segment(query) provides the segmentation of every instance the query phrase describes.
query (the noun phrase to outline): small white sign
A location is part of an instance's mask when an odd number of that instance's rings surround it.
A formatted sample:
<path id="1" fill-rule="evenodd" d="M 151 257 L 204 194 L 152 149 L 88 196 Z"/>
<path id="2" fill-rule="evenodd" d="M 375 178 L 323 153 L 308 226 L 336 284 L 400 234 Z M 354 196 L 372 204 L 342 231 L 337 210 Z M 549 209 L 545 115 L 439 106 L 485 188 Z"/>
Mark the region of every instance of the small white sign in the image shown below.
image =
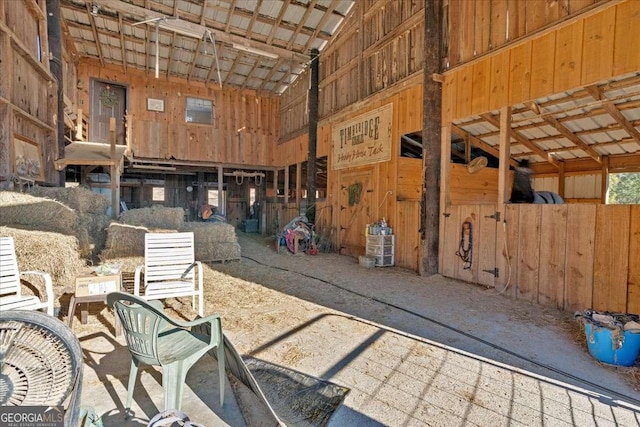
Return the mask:
<path id="1" fill-rule="evenodd" d="M 165 112 L 164 111 L 164 100 L 162 99 L 147 98 L 147 109 L 151 111 Z"/>

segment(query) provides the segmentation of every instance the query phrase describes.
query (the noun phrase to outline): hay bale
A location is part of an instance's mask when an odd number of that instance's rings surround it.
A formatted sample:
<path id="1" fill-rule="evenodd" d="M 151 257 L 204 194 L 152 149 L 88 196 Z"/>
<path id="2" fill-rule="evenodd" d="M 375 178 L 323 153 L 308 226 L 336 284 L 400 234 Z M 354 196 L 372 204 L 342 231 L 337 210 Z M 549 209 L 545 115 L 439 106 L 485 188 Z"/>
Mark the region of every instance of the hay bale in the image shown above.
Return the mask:
<path id="1" fill-rule="evenodd" d="M 14 237 L 18 266 L 21 271 L 37 270 L 49 273 L 52 278 L 56 307 L 65 306 L 65 302 L 60 303 L 60 298 L 65 294 L 69 294 L 75 292 L 75 277 L 86 268 L 86 262 L 80 258 L 77 239 L 73 236 L 63 235 L 58 233 L 30 230 L 17 229 L 9 227 L 0 226 L 0 235 Z"/>
<path id="2" fill-rule="evenodd" d="M 186 222 L 178 231 L 189 232 L 194 232 L 196 242 L 210 243 L 219 242 L 237 242 L 237 236 L 235 227 L 231 224 L 223 223 L 193 222 Z"/>
<path id="3" fill-rule="evenodd" d="M 121 223 L 129 225 L 146 227 L 150 229 L 152 228 L 170 230 L 176 230 L 183 226 L 184 222 L 184 209 L 180 208 L 171 208 L 155 205 L 149 208 L 131 209 L 122 213 L 119 219 Z"/>
<path id="4" fill-rule="evenodd" d="M 241 258 L 241 248 L 238 242 L 217 242 L 209 244 L 195 243 L 195 259 L 204 262 L 237 260 Z"/>
<path id="5" fill-rule="evenodd" d="M 35 197 L 31 195 L 8 191 L 0 191 L 0 225 L 8 226 L 16 228 L 24 228 L 32 230 L 48 231 L 68 235 L 75 235 L 78 221 L 78 215 L 76 211 L 57 201 L 45 198 Z"/>
<path id="6" fill-rule="evenodd" d="M 135 257 L 144 256 L 145 234 L 149 232 L 148 228 L 112 222 L 107 228 L 105 249 L 100 253 L 99 258 L 103 261 L 112 260 L 118 258 Z"/>
<path id="7" fill-rule="evenodd" d="M 195 259 L 201 261 L 223 261 L 240 259 L 241 256 L 240 245 L 238 244 L 236 230 L 231 224 L 221 223 L 192 222 L 184 224 L 180 231 L 194 233 L 194 239 Z"/>
<path id="8" fill-rule="evenodd" d="M 107 209 L 111 202 L 106 195 L 96 193 L 85 187 L 80 186 L 63 188 L 64 187 L 48 187 L 34 186 L 29 191 L 30 194 L 37 197 L 43 197 L 56 200 L 82 213 L 101 214 L 106 214 Z"/>

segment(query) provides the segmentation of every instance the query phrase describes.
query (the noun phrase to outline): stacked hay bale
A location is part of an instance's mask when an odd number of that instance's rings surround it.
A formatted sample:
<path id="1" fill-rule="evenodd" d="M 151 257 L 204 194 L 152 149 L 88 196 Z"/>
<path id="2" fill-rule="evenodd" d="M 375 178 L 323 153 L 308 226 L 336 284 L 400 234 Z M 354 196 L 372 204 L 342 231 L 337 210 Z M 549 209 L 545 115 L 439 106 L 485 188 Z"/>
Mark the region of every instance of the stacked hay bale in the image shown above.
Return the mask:
<path id="1" fill-rule="evenodd" d="M 240 245 L 237 240 L 235 229 L 232 225 L 225 223 L 190 222 L 192 223 L 185 223 L 180 229 L 180 231 L 190 231 L 194 232 L 194 237 L 195 255 L 197 260 L 206 261 L 224 261 L 240 259 L 241 255 Z"/>
<path id="2" fill-rule="evenodd" d="M 223 261 L 240 259 L 240 249 L 234 227 L 230 224 L 220 223 L 184 223 L 184 210 L 180 208 L 167 208 L 160 206 L 155 206 L 150 208 L 132 209 L 123 213 L 120 218 L 119 223 L 113 223 L 108 227 L 106 248 L 99 257 L 104 261 L 121 260 L 127 257 L 144 257 L 144 235 L 148 232 L 161 232 L 190 231 L 194 232 L 195 258 L 200 261 Z"/>
<path id="3" fill-rule="evenodd" d="M 111 220 L 106 213 L 109 203 L 108 199 L 105 195 L 92 192 L 91 190 L 80 186 L 67 188 L 57 187 L 45 187 L 35 186 L 29 190 L 29 194 L 38 197 L 55 200 L 76 211 L 77 215 L 75 230 L 75 234 L 79 241 L 81 256 L 88 258 L 93 258 L 104 249 L 106 238 L 106 228 L 109 224 Z"/>
<path id="4" fill-rule="evenodd" d="M 0 225 L 0 236 L 8 236 L 14 238 L 18 266 L 21 271 L 37 270 L 49 273 L 52 279 L 55 299 L 54 306 L 58 308 L 67 306 L 69 297 L 75 290 L 75 277 L 86 268 L 86 263 L 79 255 L 78 242 L 75 236 L 55 232 L 19 229 Z M 43 283 L 33 283 L 38 287 L 43 289 Z"/>

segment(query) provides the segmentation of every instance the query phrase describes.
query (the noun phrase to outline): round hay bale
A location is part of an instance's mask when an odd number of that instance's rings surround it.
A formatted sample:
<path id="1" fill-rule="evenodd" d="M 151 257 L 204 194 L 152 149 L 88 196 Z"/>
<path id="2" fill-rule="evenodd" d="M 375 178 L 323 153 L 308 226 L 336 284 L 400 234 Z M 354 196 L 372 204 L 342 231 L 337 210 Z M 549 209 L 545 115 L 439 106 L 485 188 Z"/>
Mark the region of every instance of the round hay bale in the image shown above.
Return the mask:
<path id="1" fill-rule="evenodd" d="M 121 223 L 129 225 L 146 227 L 150 229 L 152 228 L 170 230 L 178 230 L 183 226 L 185 213 L 183 208 L 171 208 L 155 205 L 149 208 L 131 209 L 122 213 L 119 219 Z"/>

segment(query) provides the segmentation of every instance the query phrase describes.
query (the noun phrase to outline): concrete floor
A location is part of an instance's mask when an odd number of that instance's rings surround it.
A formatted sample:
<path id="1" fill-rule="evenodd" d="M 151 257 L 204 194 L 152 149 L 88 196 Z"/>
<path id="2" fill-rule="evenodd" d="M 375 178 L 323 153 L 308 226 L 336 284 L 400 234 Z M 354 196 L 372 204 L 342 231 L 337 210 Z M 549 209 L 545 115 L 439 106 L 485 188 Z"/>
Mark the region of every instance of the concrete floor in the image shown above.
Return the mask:
<path id="1" fill-rule="evenodd" d="M 248 264 L 299 276 L 295 281 L 277 276 L 272 281 L 257 285 L 303 304 L 312 304 L 320 310 L 310 314 L 303 328 L 281 330 L 288 343 L 313 350 L 310 356 L 289 367 L 349 388 L 350 392 L 329 421 L 328 426 L 489 426 L 640 425 L 640 395 L 629 378 L 630 369 L 605 366 L 597 362 L 562 328 L 553 326 L 555 321 L 567 321 L 566 313 L 544 310 L 532 305 L 489 294 L 475 286 L 439 277 L 423 278 L 397 268 L 367 269 L 358 266 L 353 258 L 324 254 L 304 258 L 274 253 L 267 239 L 239 232 L 243 261 L 211 266 L 215 270 L 239 277 Z M 125 422 L 123 413 L 130 359 L 122 338 L 114 338 L 107 319 L 99 319 L 101 327 L 91 328 L 91 320 L 78 334 L 85 353 L 82 405 L 93 407 L 106 426 L 143 425 L 164 407 L 160 372 L 154 369 L 144 369 L 134 395 L 133 418 Z M 246 426 L 230 385 L 226 383 L 224 408 L 219 407 L 216 365 L 206 356 L 190 370 L 186 383 L 183 410 L 195 421 L 208 426 Z M 249 332 L 231 331 L 227 335 L 239 350 L 250 348 Z M 278 339 L 265 339 L 260 347 L 281 345 Z M 532 316 L 539 316 L 540 322 L 532 321 Z"/>

